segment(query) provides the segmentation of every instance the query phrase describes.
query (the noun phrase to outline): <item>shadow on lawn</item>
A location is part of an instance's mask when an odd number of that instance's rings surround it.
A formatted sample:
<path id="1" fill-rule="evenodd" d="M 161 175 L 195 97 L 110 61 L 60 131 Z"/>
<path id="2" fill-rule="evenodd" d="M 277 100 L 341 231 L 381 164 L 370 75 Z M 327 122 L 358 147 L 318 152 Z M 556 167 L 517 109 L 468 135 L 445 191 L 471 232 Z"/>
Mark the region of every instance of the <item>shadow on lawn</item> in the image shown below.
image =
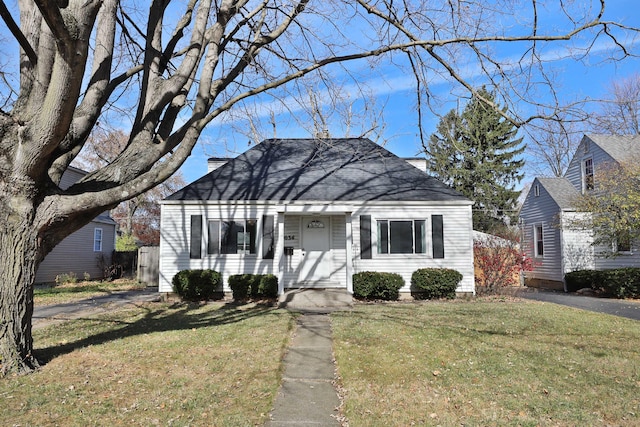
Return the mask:
<path id="1" fill-rule="evenodd" d="M 131 322 L 110 319 L 102 317 L 80 318 L 66 321 L 65 323 L 80 322 L 93 322 L 97 324 L 108 324 L 112 325 L 109 330 L 85 337 L 73 342 L 63 343 L 35 350 L 38 361 L 43 365 L 58 357 L 72 352 L 78 349 L 92 345 L 98 345 L 120 339 L 149 333 L 192 329 L 230 324 L 240 322 L 254 317 L 263 316 L 274 312 L 277 309 L 270 304 L 259 304 L 249 307 L 245 307 L 232 303 L 221 305 L 219 309 L 203 311 L 197 310 L 203 306 L 196 303 L 176 303 L 169 306 L 159 306 L 155 304 L 143 304 L 136 306 L 145 310 L 145 314 L 140 318 Z"/>

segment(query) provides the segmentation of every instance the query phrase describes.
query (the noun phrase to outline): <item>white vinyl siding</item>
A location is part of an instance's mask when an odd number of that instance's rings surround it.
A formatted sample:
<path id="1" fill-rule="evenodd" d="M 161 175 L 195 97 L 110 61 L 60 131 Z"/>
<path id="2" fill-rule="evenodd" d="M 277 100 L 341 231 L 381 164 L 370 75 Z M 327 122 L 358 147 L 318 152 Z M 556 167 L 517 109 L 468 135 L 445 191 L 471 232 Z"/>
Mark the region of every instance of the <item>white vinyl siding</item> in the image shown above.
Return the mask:
<path id="1" fill-rule="evenodd" d="M 375 225 L 378 219 L 393 218 L 402 218 L 408 220 L 425 220 L 425 229 L 426 253 L 410 254 L 381 254 L 374 248 L 371 259 L 361 259 L 358 246 L 354 253 L 354 272 L 365 271 L 377 271 L 401 274 L 405 282 L 405 286 L 399 291 L 404 292 L 410 292 L 411 277 L 414 271 L 420 268 L 450 268 L 458 271 L 464 276 L 458 288 L 458 292 L 475 293 L 473 261 L 473 248 L 471 218 L 471 206 L 420 206 L 407 204 L 393 207 L 389 206 L 377 208 L 373 206 L 363 207 L 353 214 L 353 242 L 360 242 L 360 215 L 370 215 L 372 222 L 372 242 L 378 242 L 377 230 Z M 434 258 L 432 251 L 432 229 L 431 219 L 432 215 L 443 215 L 444 258 Z"/>
<path id="2" fill-rule="evenodd" d="M 593 240 L 591 231 L 585 230 L 581 230 L 570 227 L 571 222 L 578 218 L 586 214 L 571 212 L 564 212 L 562 218 L 563 218 L 562 237 L 563 273 L 579 270 L 588 269 L 593 269 L 595 265 L 594 248 L 592 244 Z"/>
<path id="3" fill-rule="evenodd" d="M 419 268 L 428 267 L 457 269 L 464 277 L 457 291 L 474 293 L 473 251 L 471 217 L 471 205 L 466 202 L 442 206 L 435 204 L 399 204 L 395 205 L 368 203 L 369 206 L 337 208 L 335 204 L 319 203 L 308 210 L 302 209 L 289 213 L 286 206 L 279 206 L 272 204 L 219 204 L 214 203 L 163 203 L 161 213 L 160 272 L 160 292 L 172 292 L 171 281 L 176 273 L 184 269 L 213 269 L 222 273 L 225 292 L 229 292 L 227 284 L 229 275 L 245 273 L 263 274 L 268 273 L 278 275 L 282 287 L 289 288 L 301 285 L 297 282 L 302 260 L 301 233 L 302 221 L 314 212 L 327 218 L 330 229 L 330 254 L 333 266 L 327 287 L 338 286 L 349 290 L 350 278 L 346 276 L 361 271 L 395 272 L 403 276 L 406 286 L 400 291 L 409 292 L 412 273 Z M 199 259 L 189 259 L 190 215 L 202 215 L 204 221 L 222 219 L 239 221 L 248 218 L 258 218 L 258 240 L 262 234 L 262 215 L 274 215 L 275 225 L 275 259 L 263 259 L 258 255 L 229 254 L 222 256 L 206 254 L 206 238 L 203 237 L 203 256 Z M 371 215 L 373 225 L 377 219 L 396 218 L 425 221 L 425 233 L 426 253 L 377 255 L 375 249 L 372 260 L 360 260 L 360 215 Z M 431 215 L 443 215 L 445 259 L 433 259 L 431 240 Z M 292 256 L 284 256 L 284 247 L 292 248 Z M 257 241 L 256 254 L 262 254 L 261 242 Z"/>
<path id="4" fill-rule="evenodd" d="M 262 242 L 261 236 L 263 215 L 277 215 L 277 211 L 267 206 L 205 205 L 191 204 L 187 205 L 168 204 L 161 207 L 160 266 L 159 292 L 173 292 L 171 282 L 173 278 L 179 271 L 189 269 L 211 269 L 222 272 L 225 291 L 229 293 L 228 280 L 229 275 L 246 273 L 259 274 L 278 274 L 274 269 L 274 259 L 263 259 L 255 254 L 248 255 L 242 254 L 226 254 L 222 256 L 215 254 L 207 254 L 207 248 L 208 238 L 206 225 L 203 226 L 201 239 L 202 251 L 202 257 L 194 259 L 190 258 L 191 215 L 202 215 L 203 224 L 213 220 L 226 221 L 244 221 L 248 219 L 258 218 L 259 223 L 256 238 L 257 254 L 261 254 Z M 277 228 L 275 232 L 277 242 Z"/>

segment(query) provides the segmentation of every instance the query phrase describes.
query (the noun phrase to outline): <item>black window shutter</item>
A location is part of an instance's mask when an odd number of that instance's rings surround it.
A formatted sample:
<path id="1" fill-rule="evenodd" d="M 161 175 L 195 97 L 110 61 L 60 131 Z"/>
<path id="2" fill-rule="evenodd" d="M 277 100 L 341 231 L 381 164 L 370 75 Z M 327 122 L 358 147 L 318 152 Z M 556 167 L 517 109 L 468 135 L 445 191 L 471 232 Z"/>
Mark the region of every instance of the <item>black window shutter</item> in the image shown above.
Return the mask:
<path id="1" fill-rule="evenodd" d="M 262 245 L 263 243 L 262 256 L 263 259 L 274 259 L 274 216 L 265 215 L 263 218 Z"/>
<path id="2" fill-rule="evenodd" d="M 371 224 L 371 215 L 360 215 L 360 237 L 361 255 L 361 259 L 372 259 Z"/>
<path id="3" fill-rule="evenodd" d="M 432 221 L 432 238 L 433 254 L 433 258 L 444 258 L 444 249 L 443 226 L 443 215 L 432 215 L 431 219 Z"/>
<path id="4" fill-rule="evenodd" d="M 202 215 L 191 215 L 190 223 L 190 259 L 201 259 L 202 225 Z"/>
<path id="5" fill-rule="evenodd" d="M 207 254 L 219 254 L 220 250 L 219 251 L 220 243 L 220 230 L 219 232 L 220 225 L 220 221 L 208 221 L 208 237 Z"/>

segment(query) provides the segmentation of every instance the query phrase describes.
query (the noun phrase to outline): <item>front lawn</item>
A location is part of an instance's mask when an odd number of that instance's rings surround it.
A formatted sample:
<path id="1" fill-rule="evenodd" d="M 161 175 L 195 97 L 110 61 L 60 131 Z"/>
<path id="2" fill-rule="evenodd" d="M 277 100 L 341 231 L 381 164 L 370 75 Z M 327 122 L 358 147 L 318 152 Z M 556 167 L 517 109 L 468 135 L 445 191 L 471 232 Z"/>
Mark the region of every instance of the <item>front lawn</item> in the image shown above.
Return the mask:
<path id="1" fill-rule="evenodd" d="M 239 308 L 218 303 L 199 305 L 152 303 L 133 309 L 120 310 L 91 320 L 74 320 L 34 331 L 36 355 L 48 361 L 39 372 L 25 376 L 0 379 L 0 425 L 5 426 L 154 426 L 252 426 L 262 424 L 267 418 L 281 379 L 281 359 L 294 326 L 293 315 L 283 310 L 251 305 Z"/>
<path id="2" fill-rule="evenodd" d="M 397 304 L 360 306 L 351 312 L 332 314 L 335 352 L 345 402 L 343 410 L 351 426 L 404 426 L 417 425 L 470 426 L 511 425 L 515 426 L 640 425 L 640 322 L 548 304 L 493 299 L 473 302 L 433 302 L 422 304 Z"/>
<path id="3" fill-rule="evenodd" d="M 517 426 L 640 425 L 640 322 L 543 303 L 494 298 L 479 300 L 359 305 L 352 311 L 331 314 L 340 391 L 344 399 L 342 410 L 351 427 L 428 425 L 457 426 Z M 295 325 L 293 313 L 253 304 L 240 307 L 218 302 L 209 304 L 151 303 L 88 319 L 70 321 L 34 331 L 37 356 L 46 362 L 40 371 L 27 376 L 0 379 L 0 425 L 98 425 L 255 426 L 266 422 L 281 380 L 281 360 Z"/>
<path id="4" fill-rule="evenodd" d="M 37 306 L 68 303 L 120 291 L 139 290 L 145 289 L 146 285 L 135 280 L 131 279 L 119 279 L 111 281 L 81 281 L 58 284 L 40 285 L 36 285 L 34 289 L 34 302 Z"/>

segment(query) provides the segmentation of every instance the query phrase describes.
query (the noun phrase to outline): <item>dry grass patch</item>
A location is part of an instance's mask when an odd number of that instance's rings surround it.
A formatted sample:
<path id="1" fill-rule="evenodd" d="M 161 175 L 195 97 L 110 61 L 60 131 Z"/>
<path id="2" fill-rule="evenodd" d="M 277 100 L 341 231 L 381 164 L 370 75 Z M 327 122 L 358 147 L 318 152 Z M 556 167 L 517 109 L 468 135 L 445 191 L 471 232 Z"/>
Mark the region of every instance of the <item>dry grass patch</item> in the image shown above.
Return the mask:
<path id="1" fill-rule="evenodd" d="M 90 320 L 76 320 L 36 331 L 35 338 L 38 356 L 48 361 L 40 371 L 28 376 L 0 379 L 0 425 L 49 425 L 82 426 L 90 425 L 133 426 L 169 425 L 178 426 L 251 426 L 263 423 L 268 415 L 281 379 L 280 363 L 294 324 L 292 315 L 286 311 L 254 305 L 241 308 L 213 303 L 203 305 L 169 304 L 149 304 L 136 309 L 124 310 Z"/>
<path id="2" fill-rule="evenodd" d="M 640 322 L 547 304 L 516 301 L 479 301 L 473 302 L 433 302 L 421 304 L 394 304 L 382 306 L 361 306 L 351 312 L 333 313 L 332 318 L 335 352 L 345 400 L 344 413 L 352 426 L 469 425 L 560 426 L 591 425 L 640 425 Z"/>
<path id="3" fill-rule="evenodd" d="M 84 299 L 105 295 L 120 291 L 139 290 L 145 289 L 146 285 L 135 280 L 131 279 L 120 279 L 111 281 L 83 281 L 70 283 L 38 285 L 34 288 L 34 303 L 38 306 L 56 304 L 61 304 L 78 301 Z"/>

